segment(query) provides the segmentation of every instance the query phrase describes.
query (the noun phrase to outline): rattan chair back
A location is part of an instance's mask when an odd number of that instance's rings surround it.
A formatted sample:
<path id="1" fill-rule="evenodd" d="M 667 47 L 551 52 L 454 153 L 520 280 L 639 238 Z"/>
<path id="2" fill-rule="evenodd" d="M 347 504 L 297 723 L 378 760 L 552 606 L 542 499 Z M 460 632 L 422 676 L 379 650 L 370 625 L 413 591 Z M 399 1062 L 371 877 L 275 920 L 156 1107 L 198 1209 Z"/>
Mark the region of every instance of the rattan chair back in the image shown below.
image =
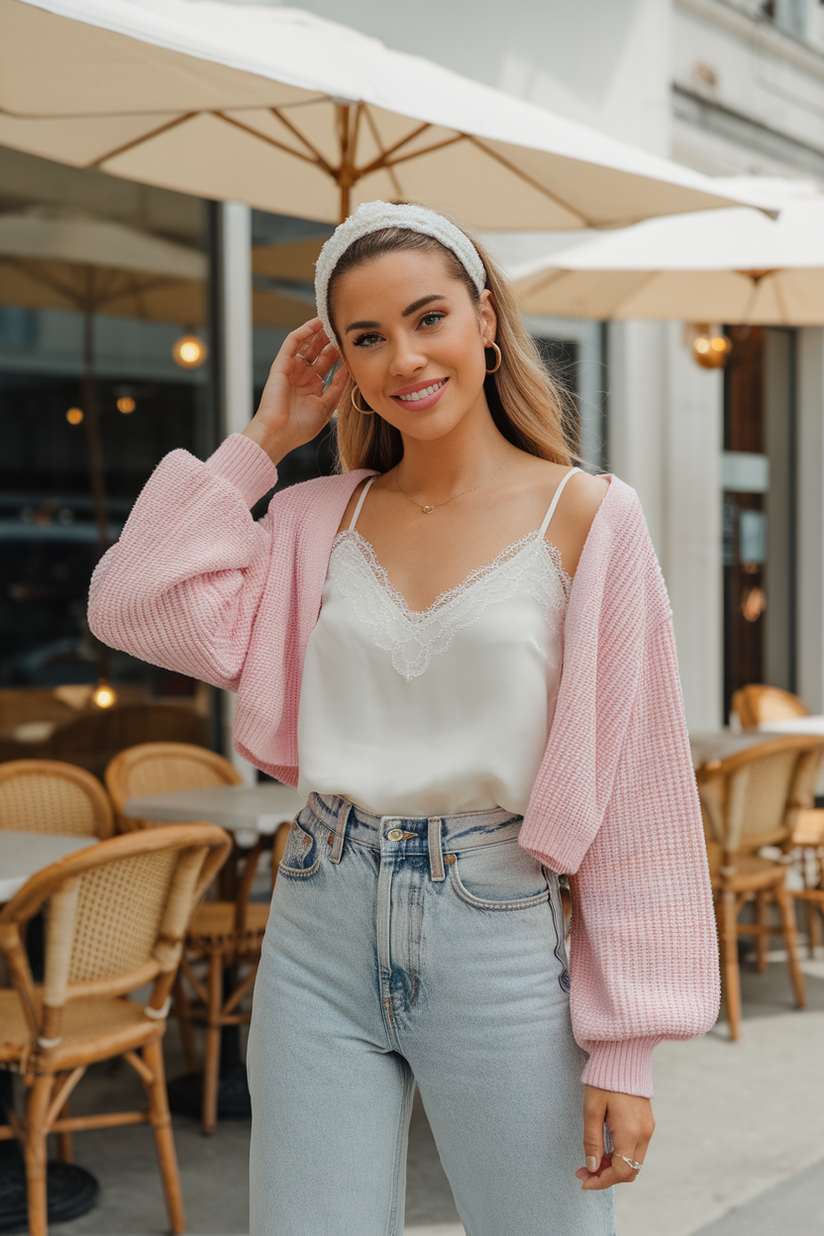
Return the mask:
<path id="1" fill-rule="evenodd" d="M 148 983 L 155 983 L 149 1005 L 160 1010 L 167 1000 L 180 960 L 187 927 L 195 907 L 231 850 L 231 838 L 219 827 L 204 823 L 167 826 L 107 840 L 79 851 L 36 873 L 0 912 L 0 947 L 6 955 L 13 982 L 23 1003 L 35 1050 L 59 1040 L 63 1009 L 69 1001 L 122 995 Z M 41 910 L 45 916 L 45 968 L 42 989 L 34 985 L 24 945 L 26 923 Z"/>
<path id="2" fill-rule="evenodd" d="M 27 832 L 96 836 L 102 840 L 113 835 L 114 826 L 111 804 L 100 782 L 90 773 L 72 764 L 46 760 L 14 760 L 0 764 L 0 829 Z"/>
<path id="3" fill-rule="evenodd" d="M 122 812 L 127 799 L 182 790 L 203 788 L 242 783 L 242 778 L 227 759 L 207 749 L 184 743 L 165 742 L 140 744 L 122 751 L 110 762 L 105 771 L 105 782 L 114 807 L 118 831 L 125 832 L 154 825 L 154 821 L 129 819 Z"/>
<path id="4" fill-rule="evenodd" d="M 734 693 L 731 702 L 732 710 L 737 714 L 744 730 L 756 729 L 760 723 L 792 719 L 796 717 L 809 715 L 809 710 L 800 697 L 782 689 L 762 684 L 748 684 Z"/>
<path id="5" fill-rule="evenodd" d="M 698 772 L 699 792 L 711 839 L 721 846 L 726 855 L 753 852 L 765 845 L 786 846 L 790 841 L 799 811 L 812 806 L 815 782 L 824 753 L 824 736 L 787 735 L 753 746 L 726 759 L 712 762 Z"/>

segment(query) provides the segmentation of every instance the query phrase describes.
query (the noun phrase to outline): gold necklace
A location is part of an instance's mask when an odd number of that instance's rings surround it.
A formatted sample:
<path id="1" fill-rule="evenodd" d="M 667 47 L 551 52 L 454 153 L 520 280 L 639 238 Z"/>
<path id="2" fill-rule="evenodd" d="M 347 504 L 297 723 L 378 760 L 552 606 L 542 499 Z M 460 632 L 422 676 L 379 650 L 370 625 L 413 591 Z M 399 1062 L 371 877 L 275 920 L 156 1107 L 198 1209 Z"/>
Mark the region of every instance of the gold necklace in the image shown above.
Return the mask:
<path id="1" fill-rule="evenodd" d="M 509 448 L 500 466 L 487 478 L 469 489 L 456 494 L 440 503 L 429 505 L 422 505 L 408 495 L 400 486 L 399 477 L 401 465 L 400 463 L 396 472 L 396 484 L 400 493 L 412 503 L 420 508 L 423 513 L 428 514 L 433 512 L 437 507 L 445 505 L 459 497 L 470 493 L 488 483 L 498 475 L 507 462 L 512 449 L 511 442 Z"/>

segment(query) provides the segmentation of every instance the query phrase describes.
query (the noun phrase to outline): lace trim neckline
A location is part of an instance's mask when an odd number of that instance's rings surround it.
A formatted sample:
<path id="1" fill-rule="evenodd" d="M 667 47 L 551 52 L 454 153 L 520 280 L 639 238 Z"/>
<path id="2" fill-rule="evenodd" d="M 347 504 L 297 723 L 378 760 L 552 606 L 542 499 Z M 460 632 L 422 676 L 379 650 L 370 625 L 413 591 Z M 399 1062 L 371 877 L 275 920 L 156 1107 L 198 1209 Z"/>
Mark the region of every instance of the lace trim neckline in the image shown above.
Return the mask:
<path id="1" fill-rule="evenodd" d="M 440 593 L 430 605 L 422 610 L 414 610 L 391 582 L 385 569 L 379 561 L 372 545 L 355 529 L 346 529 L 337 534 L 332 546 L 332 552 L 345 541 L 352 541 L 359 549 L 377 580 L 399 610 L 412 622 L 423 622 L 461 596 L 476 584 L 493 574 L 531 544 L 541 542 L 556 573 L 566 602 L 568 602 L 573 578 L 564 570 L 559 549 L 540 534 L 540 530 L 533 530 L 518 540 L 504 547 L 495 558 L 469 572 L 459 584 Z"/>

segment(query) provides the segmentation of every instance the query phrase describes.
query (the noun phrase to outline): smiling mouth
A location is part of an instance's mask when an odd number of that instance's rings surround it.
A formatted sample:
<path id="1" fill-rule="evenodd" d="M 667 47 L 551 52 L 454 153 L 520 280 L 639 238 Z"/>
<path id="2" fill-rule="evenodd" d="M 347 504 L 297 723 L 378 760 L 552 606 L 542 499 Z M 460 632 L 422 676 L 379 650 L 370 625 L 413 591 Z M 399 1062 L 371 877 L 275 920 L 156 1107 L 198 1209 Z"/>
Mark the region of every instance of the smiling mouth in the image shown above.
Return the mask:
<path id="1" fill-rule="evenodd" d="M 420 390 L 404 395 L 397 395 L 392 397 L 404 402 L 416 402 L 425 399 L 429 397 L 441 389 L 445 384 L 448 379 L 442 379 Z"/>

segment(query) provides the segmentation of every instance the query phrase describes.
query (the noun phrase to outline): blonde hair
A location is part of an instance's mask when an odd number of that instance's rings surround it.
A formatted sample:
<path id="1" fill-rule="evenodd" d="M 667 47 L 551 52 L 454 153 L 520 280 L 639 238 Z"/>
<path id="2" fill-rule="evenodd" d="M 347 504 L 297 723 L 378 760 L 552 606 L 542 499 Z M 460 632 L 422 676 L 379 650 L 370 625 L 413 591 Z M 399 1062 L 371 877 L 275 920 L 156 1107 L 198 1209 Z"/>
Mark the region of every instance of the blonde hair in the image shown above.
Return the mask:
<path id="1" fill-rule="evenodd" d="M 501 368 L 485 377 L 484 389 L 491 415 L 501 434 L 515 446 L 537 457 L 569 466 L 577 456 L 575 403 L 565 385 L 549 372 L 523 322 L 510 284 L 478 241 L 461 228 L 475 246 L 486 270 L 486 281 L 497 316 L 496 342 L 501 352 Z M 368 468 L 383 473 L 398 465 L 404 453 L 400 432 L 380 416 L 356 412 L 350 399 L 356 386 L 351 377 L 346 382 L 337 411 L 337 441 L 340 471 Z M 467 271 L 455 254 L 433 237 L 401 228 L 389 228 L 360 237 L 344 252 L 329 280 L 326 310 L 332 321 L 332 297 L 335 283 L 342 274 L 384 254 L 404 250 L 420 250 L 440 253 L 453 277 L 462 280 L 475 307 L 480 304 L 480 294 Z M 489 363 L 494 363 L 494 352 L 488 351 Z M 363 395 L 357 397 L 363 407 Z"/>

